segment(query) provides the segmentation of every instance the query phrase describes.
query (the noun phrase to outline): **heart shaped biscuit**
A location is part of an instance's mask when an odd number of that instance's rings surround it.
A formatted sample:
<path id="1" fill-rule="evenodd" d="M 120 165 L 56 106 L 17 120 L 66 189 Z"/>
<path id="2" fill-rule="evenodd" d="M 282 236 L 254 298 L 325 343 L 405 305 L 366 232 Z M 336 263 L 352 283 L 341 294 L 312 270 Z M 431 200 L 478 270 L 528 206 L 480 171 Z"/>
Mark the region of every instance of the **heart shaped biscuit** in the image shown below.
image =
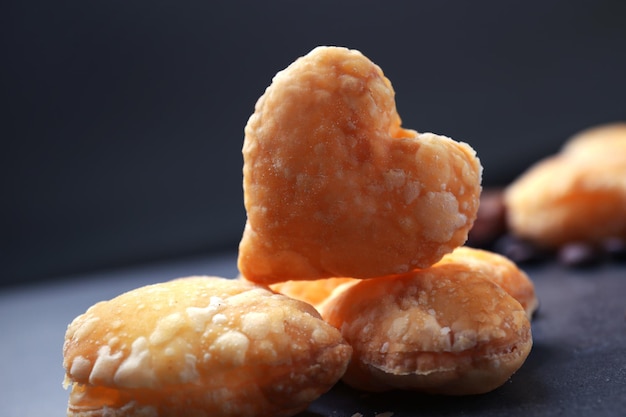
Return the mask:
<path id="1" fill-rule="evenodd" d="M 259 101 L 246 126 L 243 150 L 244 200 L 248 218 L 239 249 L 238 267 L 246 279 L 267 284 L 288 280 L 346 276 L 367 278 L 399 273 L 431 265 L 464 242 L 476 216 L 479 199 L 482 168 L 472 147 L 446 137 L 402 128 L 396 108 L 393 88 L 379 67 L 357 51 L 338 47 L 318 47 L 277 74 Z"/>

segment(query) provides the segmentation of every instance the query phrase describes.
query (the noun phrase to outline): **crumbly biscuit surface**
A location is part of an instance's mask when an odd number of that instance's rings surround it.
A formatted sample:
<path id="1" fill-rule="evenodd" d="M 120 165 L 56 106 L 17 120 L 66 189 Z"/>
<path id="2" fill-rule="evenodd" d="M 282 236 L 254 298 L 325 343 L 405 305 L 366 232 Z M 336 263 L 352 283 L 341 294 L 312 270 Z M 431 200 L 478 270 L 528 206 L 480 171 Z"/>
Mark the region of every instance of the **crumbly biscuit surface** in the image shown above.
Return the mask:
<path id="1" fill-rule="evenodd" d="M 381 69 L 357 51 L 334 47 L 319 47 L 278 73 L 257 104 L 245 128 L 244 155 L 244 197 L 248 218 L 239 249 L 238 267 L 246 278 L 256 282 L 271 283 L 294 279 L 316 279 L 326 277 L 351 277 L 366 278 L 398 273 L 430 265 L 464 242 L 475 218 L 479 200 L 482 167 L 470 146 L 446 137 L 403 129 L 396 108 L 393 88 Z"/>
<path id="2" fill-rule="evenodd" d="M 211 416 L 258 416 L 293 415 L 332 386 L 341 376 L 349 358 L 351 350 L 337 330 L 325 323 L 311 306 L 243 281 L 208 277 L 191 277 L 137 289 L 93 306 L 69 325 L 64 346 L 64 363 L 67 381 L 72 384 L 68 416 L 163 416 L 176 415 Z"/>
<path id="3" fill-rule="evenodd" d="M 434 266 L 446 264 L 454 264 L 469 271 L 474 271 L 479 273 L 501 287 L 521 304 L 527 313 L 528 317 L 531 318 L 539 303 L 535 291 L 534 285 L 526 273 L 517 266 L 514 262 L 503 256 L 489 251 L 462 246 L 454 249 L 451 253 L 447 254 L 438 262 Z M 323 309 L 323 305 L 330 296 L 336 291 L 343 291 L 343 287 L 354 284 L 360 280 L 353 278 L 330 278 L 311 281 L 300 280 L 296 281 L 288 281 L 271 285 L 272 289 L 293 298 L 307 302 L 319 310 Z"/>
<path id="4" fill-rule="evenodd" d="M 408 389 L 440 394 L 459 395 L 483 393 L 493 390 L 505 382 L 524 362 L 532 345 L 530 323 L 522 306 L 501 288 L 479 272 L 469 270 L 454 264 L 445 264 L 401 275 L 361 281 L 333 294 L 321 308 L 322 315 L 330 323 L 339 329 L 353 348 L 353 357 L 344 378 L 345 382 L 359 389 L 378 391 L 393 389 Z"/>
<path id="5" fill-rule="evenodd" d="M 459 265 L 464 268 L 482 273 L 487 278 L 501 287 L 509 294 L 519 302 L 525 310 L 529 318 L 531 318 L 539 303 L 535 291 L 534 285 L 526 273 L 522 270 L 513 262 L 507 258 L 499 254 L 488 251 L 464 246 L 457 248 L 449 254 L 446 254 L 436 265 L 446 264 L 446 263 Z"/>

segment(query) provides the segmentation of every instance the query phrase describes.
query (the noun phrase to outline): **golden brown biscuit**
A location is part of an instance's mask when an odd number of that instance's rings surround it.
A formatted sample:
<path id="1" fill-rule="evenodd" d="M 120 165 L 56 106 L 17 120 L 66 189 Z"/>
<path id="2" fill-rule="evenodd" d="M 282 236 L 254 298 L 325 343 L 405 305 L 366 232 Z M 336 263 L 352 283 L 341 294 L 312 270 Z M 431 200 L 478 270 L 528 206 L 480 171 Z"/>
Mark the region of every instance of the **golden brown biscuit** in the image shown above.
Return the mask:
<path id="1" fill-rule="evenodd" d="M 379 67 L 357 51 L 336 47 L 318 47 L 277 74 L 257 104 L 246 126 L 243 149 L 244 199 L 248 218 L 239 249 L 238 267 L 246 279 L 267 284 L 296 279 L 315 279 L 327 277 L 348 277 L 367 278 L 399 273 L 431 265 L 466 240 L 478 209 L 482 168 L 472 148 L 446 137 L 403 129 L 396 109 L 393 88 Z"/>
<path id="2" fill-rule="evenodd" d="M 592 127 L 584 130 L 571 137 L 564 145 L 562 151 L 571 154 L 578 153 L 583 157 L 590 157 L 591 154 L 602 154 L 608 156 L 613 155 L 617 155 L 626 153 L 626 122 L 616 122 Z"/>
<path id="3" fill-rule="evenodd" d="M 336 329 L 325 323 L 311 306 L 241 280 L 231 280 L 212 277 L 191 277 L 139 288 L 108 301 L 97 303 L 76 319 L 68 326 L 64 347 L 64 366 L 66 370 L 66 383 L 72 386 L 67 415 L 77 417 L 183 416 L 291 416 L 306 408 L 308 404 L 330 388 L 343 374 L 352 351 Z"/>
<path id="4" fill-rule="evenodd" d="M 517 301 L 480 272 L 470 270 L 457 264 L 443 264 L 405 274 L 370 280 L 362 280 L 335 292 L 321 307 L 322 316 L 331 324 L 341 330 L 343 336 L 353 348 L 353 356 L 343 380 L 355 388 L 372 391 L 396 389 L 414 390 L 440 394 L 461 395 L 484 393 L 499 387 L 523 364 L 532 346 L 531 327 L 525 311 Z"/>
<path id="5" fill-rule="evenodd" d="M 521 304 L 530 319 L 538 306 L 538 303 L 533 282 L 529 278 L 527 274 L 519 268 L 514 262 L 503 256 L 489 251 L 465 247 L 460 247 L 455 249 L 452 253 L 445 255 L 437 265 L 446 264 L 457 264 L 470 270 L 480 272 L 487 278 L 501 287 Z"/>
<path id="6" fill-rule="evenodd" d="M 465 247 L 459 247 L 449 254 L 445 255 L 435 266 L 445 264 L 456 264 L 465 269 L 478 272 L 500 286 L 521 304 L 530 319 L 538 306 L 534 285 L 525 272 L 518 268 L 516 264 L 504 256 L 489 251 Z M 311 304 L 319 311 L 322 305 L 333 292 L 344 290 L 340 286 L 358 281 L 358 279 L 350 278 L 330 278 L 311 281 L 301 280 L 272 284 L 270 288 L 285 295 Z"/>
<path id="7" fill-rule="evenodd" d="M 282 282 L 270 285 L 272 290 L 292 298 L 303 301 L 318 309 L 320 304 L 326 300 L 336 288 L 344 284 L 356 281 L 354 278 L 328 278 L 316 280 L 294 280 Z"/>
<path id="8" fill-rule="evenodd" d="M 598 242 L 608 237 L 626 237 L 626 128 L 622 125 L 612 125 L 588 130 L 572 138 L 558 154 L 543 159 L 530 168 L 505 190 L 505 202 L 507 209 L 507 223 L 514 234 L 546 247 L 558 247 L 575 241 Z"/>

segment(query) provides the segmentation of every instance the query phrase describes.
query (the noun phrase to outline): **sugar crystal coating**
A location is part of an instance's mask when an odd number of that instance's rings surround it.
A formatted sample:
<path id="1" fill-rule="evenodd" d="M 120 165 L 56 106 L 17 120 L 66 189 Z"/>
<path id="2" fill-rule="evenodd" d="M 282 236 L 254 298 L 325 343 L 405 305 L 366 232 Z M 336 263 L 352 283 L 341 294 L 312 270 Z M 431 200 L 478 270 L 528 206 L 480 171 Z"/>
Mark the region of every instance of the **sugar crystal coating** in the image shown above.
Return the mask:
<path id="1" fill-rule="evenodd" d="M 257 104 L 246 126 L 243 149 L 244 163 L 244 200 L 248 217 L 239 249 L 239 269 L 246 278 L 255 282 L 270 283 L 296 279 L 316 279 L 330 277 L 366 278 L 398 273 L 429 266 L 466 240 L 478 208 L 482 168 L 471 146 L 446 137 L 402 128 L 396 108 L 393 88 L 379 67 L 357 51 L 334 47 L 318 47 L 277 74 Z"/>
<path id="2" fill-rule="evenodd" d="M 523 364 L 532 346 L 530 323 L 522 306 L 482 272 L 466 268 L 459 264 L 443 263 L 427 269 L 370 280 L 357 280 L 355 284 L 339 287 L 320 308 L 322 316 L 331 324 L 338 328 L 353 348 L 353 356 L 343 380 L 355 388 L 373 391 L 383 391 L 393 389 L 407 389 L 441 394 L 460 395 L 484 393 L 499 387 Z"/>
<path id="3" fill-rule="evenodd" d="M 64 347 L 64 364 L 67 382 L 72 388 L 67 415 L 91 417 L 101 416 L 106 405 L 112 416 L 167 415 L 174 412 L 205 416 L 215 415 L 232 416 L 287 416 L 295 414 L 332 386 L 343 375 L 351 350 L 337 330 L 325 323 L 310 305 L 274 293 L 267 289 L 244 281 L 209 277 L 190 277 L 136 289 L 108 301 L 97 303 L 75 319 L 68 327 Z M 152 307 L 137 315 L 137 307 L 148 302 Z M 280 394 L 275 389 L 281 387 Z"/>

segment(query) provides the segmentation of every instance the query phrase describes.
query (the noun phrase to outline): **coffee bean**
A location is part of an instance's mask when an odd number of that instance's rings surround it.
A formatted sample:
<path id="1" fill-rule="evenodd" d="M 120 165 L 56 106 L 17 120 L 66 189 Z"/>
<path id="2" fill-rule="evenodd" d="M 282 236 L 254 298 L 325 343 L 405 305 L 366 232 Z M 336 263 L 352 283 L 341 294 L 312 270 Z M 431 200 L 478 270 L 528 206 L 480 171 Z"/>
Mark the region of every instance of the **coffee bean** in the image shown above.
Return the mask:
<path id="1" fill-rule="evenodd" d="M 500 253 L 516 263 L 533 263 L 546 260 L 550 255 L 550 253 L 538 247 L 533 243 L 511 234 L 505 234 L 496 241 L 494 245 L 494 251 Z"/>
<path id="2" fill-rule="evenodd" d="M 472 228 L 469 233 L 468 238 L 467 245 L 472 247 L 485 249 L 490 248 L 497 239 L 505 233 L 506 229 L 505 208 L 502 190 L 494 188 L 484 190 L 481 195 L 479 208 L 477 213 L 477 217 Z"/>
<path id="3" fill-rule="evenodd" d="M 489 250 L 502 254 L 517 263 L 533 263 L 553 259 L 568 267 L 586 267 L 593 266 L 605 261 L 626 262 L 626 237 L 612 237 L 604 239 L 598 246 L 588 242 L 573 242 L 565 244 L 553 251 L 548 251 L 539 247 L 532 242 L 513 235 L 508 229 L 506 221 L 506 207 L 504 203 L 503 192 L 502 188 L 487 188 L 481 193 L 480 204 L 474 224 L 468 235 L 467 246 Z"/>
<path id="4" fill-rule="evenodd" d="M 592 244 L 585 242 L 573 242 L 564 245 L 560 248 L 557 254 L 557 258 L 559 262 L 566 266 L 573 267 L 587 267 L 596 265 L 603 260 L 602 252 Z"/>
<path id="5" fill-rule="evenodd" d="M 606 238 L 602 243 L 602 247 L 608 256 L 610 260 L 619 261 L 626 261 L 626 238 L 616 237 Z"/>

